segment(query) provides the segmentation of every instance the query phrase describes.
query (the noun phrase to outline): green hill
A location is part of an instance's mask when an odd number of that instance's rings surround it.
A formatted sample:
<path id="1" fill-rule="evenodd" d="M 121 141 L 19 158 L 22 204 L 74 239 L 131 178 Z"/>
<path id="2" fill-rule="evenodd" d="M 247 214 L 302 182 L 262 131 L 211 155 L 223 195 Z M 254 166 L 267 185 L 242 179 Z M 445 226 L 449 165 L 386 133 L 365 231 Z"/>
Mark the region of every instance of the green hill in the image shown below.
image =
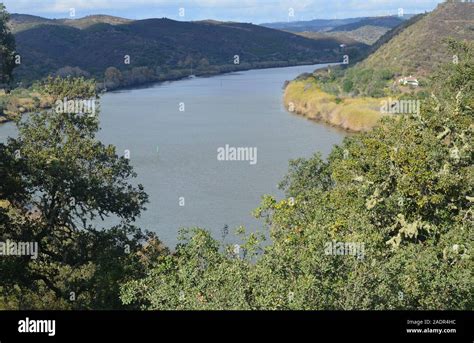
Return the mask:
<path id="1" fill-rule="evenodd" d="M 15 15 L 12 22 L 18 51 L 22 57 L 22 65 L 15 70 L 16 79 L 27 83 L 51 74 L 68 75 L 90 75 L 106 83 L 109 88 L 139 84 L 144 82 L 174 79 L 193 74 L 197 75 L 217 73 L 236 70 L 341 61 L 343 54 L 340 47 L 341 40 L 329 37 L 313 40 L 290 33 L 245 23 L 207 21 L 191 22 L 184 22 L 165 19 L 152 19 L 133 21 L 107 16 L 93 16 L 75 20 L 51 20 L 38 17 Z M 365 45 L 356 42 L 352 45 L 356 49 L 365 49 Z M 130 56 L 130 64 L 126 64 L 126 56 Z M 240 61 L 236 65 L 236 55 Z"/>
<path id="2" fill-rule="evenodd" d="M 439 5 L 437 9 L 405 30 L 379 49 L 360 64 L 359 68 L 388 68 L 399 74 L 406 74 L 410 73 L 422 76 L 430 74 L 439 65 L 452 59 L 453 56 L 448 53 L 447 45 L 444 40 L 447 38 L 453 38 L 459 40 L 474 40 L 474 3 L 445 3 Z"/>
<path id="3" fill-rule="evenodd" d="M 364 18 L 359 21 L 339 26 L 330 31 L 353 31 L 365 26 L 370 26 L 381 27 L 390 28 L 388 29 L 394 28 L 401 24 L 406 18 L 399 16 L 388 16 L 384 17 L 376 17 Z"/>
<path id="4" fill-rule="evenodd" d="M 317 19 L 306 21 L 291 21 L 285 22 L 265 23 L 260 25 L 267 27 L 292 32 L 317 32 L 340 31 L 352 31 L 365 26 L 375 26 L 389 28 L 393 28 L 401 24 L 403 21 L 411 18 L 414 14 L 407 14 L 403 16 L 390 16 L 368 17 L 337 19 Z"/>
<path id="5" fill-rule="evenodd" d="M 320 74 L 320 79 L 324 84 L 323 88 L 327 91 L 338 94 L 365 95 L 378 97 L 422 90 L 428 76 L 441 64 L 453 60 L 454 56 L 449 53 L 447 39 L 465 40 L 470 41 L 474 40 L 474 3 L 467 3 L 451 2 L 441 4 L 431 13 L 412 18 L 406 23 L 389 32 L 374 45 L 369 56 L 362 61 L 348 68 L 337 70 L 329 77 Z M 401 87 L 397 81 L 401 78 L 411 76 L 418 79 L 420 86 L 415 88 Z"/>
<path id="6" fill-rule="evenodd" d="M 389 28 L 377 26 L 367 25 L 368 26 L 363 26 L 351 31 L 343 32 L 333 32 L 337 35 L 334 36 L 338 38 L 337 34 L 345 35 L 357 41 L 367 44 L 371 45 L 377 42 L 379 39 L 381 37 L 389 31 L 391 30 Z"/>
<path id="7" fill-rule="evenodd" d="M 401 25 L 414 16 L 410 14 L 403 16 L 391 16 L 369 17 L 325 20 L 319 19 L 308 21 L 301 21 L 282 23 L 276 23 L 262 24 L 262 26 L 293 32 L 308 38 L 337 38 L 345 43 L 354 41 L 368 45 L 374 44 L 379 38 L 392 29 Z"/>
<path id="8" fill-rule="evenodd" d="M 383 35 L 387 33 L 391 29 L 384 27 L 374 26 L 366 25 L 368 26 L 363 26 L 351 31 L 342 31 L 320 32 L 303 32 L 298 34 L 308 38 L 316 38 L 318 39 L 332 37 L 344 42 L 344 44 L 349 43 L 353 44 L 357 42 L 368 45 L 372 45 L 378 41 Z"/>

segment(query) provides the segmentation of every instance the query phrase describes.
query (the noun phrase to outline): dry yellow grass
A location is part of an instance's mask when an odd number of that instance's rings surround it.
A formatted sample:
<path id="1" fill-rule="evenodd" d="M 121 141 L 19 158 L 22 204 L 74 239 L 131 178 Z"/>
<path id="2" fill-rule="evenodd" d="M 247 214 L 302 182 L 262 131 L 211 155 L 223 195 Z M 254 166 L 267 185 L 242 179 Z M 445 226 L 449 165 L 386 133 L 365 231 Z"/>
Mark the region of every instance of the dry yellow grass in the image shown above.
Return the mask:
<path id="1" fill-rule="evenodd" d="M 25 91 L 20 93 L 14 94 L 0 94 L 0 104 L 3 104 L 3 116 L 0 115 L 0 122 L 7 121 L 12 118 L 26 112 L 31 112 L 35 110 L 40 109 L 50 108 L 52 105 L 52 97 L 32 91 Z"/>
<path id="2" fill-rule="evenodd" d="M 26 98 L 13 96 L 8 98 L 4 112 L 7 115 L 18 115 L 25 112 L 33 110 L 35 108 L 35 104 L 33 99 L 31 98 Z"/>
<path id="3" fill-rule="evenodd" d="M 10 202 L 8 200 L 4 200 L 0 199 L 0 208 L 6 209 L 10 207 Z"/>
<path id="4" fill-rule="evenodd" d="M 285 105 L 289 111 L 302 115 L 310 119 L 321 121 L 346 130 L 356 132 L 367 131 L 373 128 L 379 121 L 382 115 L 380 111 L 381 103 L 384 99 L 365 98 L 350 98 L 340 99 L 321 90 L 314 81 L 308 80 L 303 81 L 294 81 L 289 84 L 285 90 L 284 99 Z"/>

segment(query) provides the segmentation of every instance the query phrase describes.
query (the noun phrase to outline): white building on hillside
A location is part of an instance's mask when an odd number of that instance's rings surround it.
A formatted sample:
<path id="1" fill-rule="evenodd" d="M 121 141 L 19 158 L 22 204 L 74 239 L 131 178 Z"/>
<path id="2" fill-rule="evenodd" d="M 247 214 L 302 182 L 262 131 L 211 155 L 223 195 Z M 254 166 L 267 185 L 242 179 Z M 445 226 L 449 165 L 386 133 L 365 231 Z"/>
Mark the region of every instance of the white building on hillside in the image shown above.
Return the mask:
<path id="1" fill-rule="evenodd" d="M 409 77 L 400 78 L 399 83 L 405 86 L 411 86 L 418 87 L 419 85 L 419 81 L 414 77 L 410 75 Z"/>

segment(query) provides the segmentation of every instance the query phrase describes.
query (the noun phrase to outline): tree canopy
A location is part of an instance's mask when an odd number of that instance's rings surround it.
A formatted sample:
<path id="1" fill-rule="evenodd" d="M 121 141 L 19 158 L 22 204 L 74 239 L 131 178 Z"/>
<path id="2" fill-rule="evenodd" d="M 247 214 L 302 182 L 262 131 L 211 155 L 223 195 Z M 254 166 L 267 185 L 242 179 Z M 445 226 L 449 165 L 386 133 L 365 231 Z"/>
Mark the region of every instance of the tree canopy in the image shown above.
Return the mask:
<path id="1" fill-rule="evenodd" d="M 10 17 L 3 3 L 0 3 L 0 88 L 5 88 L 11 83 L 12 79 L 12 73 L 15 66 L 15 39 L 9 28 L 7 24 Z"/>
<path id="2" fill-rule="evenodd" d="M 17 121 L 19 133 L 17 138 L 10 138 L 6 145 L 1 144 L 0 167 L 2 179 L 6 181 L 0 189 L 4 219 L 0 224 L 0 237 L 13 242 L 36 242 L 39 246 L 39 256 L 34 260 L 27 256 L 2 258 L 0 264 L 2 294 L 9 300 L 5 307 L 30 308 L 111 308 L 122 307 L 118 298 L 118 284 L 124 278 L 140 275 L 142 269 L 138 253 L 146 242 L 155 236 L 143 233 L 133 225 L 147 201 L 147 196 L 141 185 L 133 186 L 130 181 L 136 176 L 127 158 L 118 156 L 114 147 L 102 144 L 96 137 L 99 113 L 88 114 L 53 110 L 33 114 Z M 99 101 L 95 91 L 95 82 L 82 79 L 49 78 L 42 87 L 42 92 L 56 100 L 66 99 Z M 113 217 L 116 223 L 95 220 Z M 104 227 L 97 225 L 102 222 Z"/>

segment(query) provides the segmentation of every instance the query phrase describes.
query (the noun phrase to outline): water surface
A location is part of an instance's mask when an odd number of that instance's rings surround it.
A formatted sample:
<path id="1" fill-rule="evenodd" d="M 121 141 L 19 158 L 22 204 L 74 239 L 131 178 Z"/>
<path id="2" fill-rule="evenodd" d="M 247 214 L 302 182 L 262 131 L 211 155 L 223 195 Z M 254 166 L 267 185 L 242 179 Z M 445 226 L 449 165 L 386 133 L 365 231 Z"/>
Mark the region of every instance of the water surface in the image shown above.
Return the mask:
<path id="1" fill-rule="evenodd" d="M 104 143 L 116 145 L 120 155 L 129 150 L 131 162 L 138 174 L 138 182 L 142 183 L 150 197 L 150 202 L 137 223 L 142 228 L 155 231 L 166 244 L 175 246 L 179 227 L 201 227 L 211 230 L 216 237 L 220 237 L 222 228 L 226 225 L 231 229 L 243 225 L 250 231 L 261 228 L 263 224 L 252 217 L 251 212 L 259 205 L 262 194 L 272 194 L 280 198 L 284 196 L 276 187 L 288 170 L 288 160 L 300 157 L 309 157 L 318 150 L 326 157 L 334 145 L 340 143 L 345 135 L 341 132 L 288 113 L 282 104 L 283 82 L 294 78 L 301 73 L 314 71 L 315 66 L 293 67 L 246 71 L 206 78 L 194 78 L 160 84 L 151 87 L 113 92 L 103 95 L 101 102 L 101 130 L 99 137 Z M 217 149 L 227 144 L 232 147 L 248 147 L 257 149 L 257 163 L 253 165 L 246 161 L 217 161 Z M 1 139 L 15 133 L 12 124 L 0 126 Z"/>

